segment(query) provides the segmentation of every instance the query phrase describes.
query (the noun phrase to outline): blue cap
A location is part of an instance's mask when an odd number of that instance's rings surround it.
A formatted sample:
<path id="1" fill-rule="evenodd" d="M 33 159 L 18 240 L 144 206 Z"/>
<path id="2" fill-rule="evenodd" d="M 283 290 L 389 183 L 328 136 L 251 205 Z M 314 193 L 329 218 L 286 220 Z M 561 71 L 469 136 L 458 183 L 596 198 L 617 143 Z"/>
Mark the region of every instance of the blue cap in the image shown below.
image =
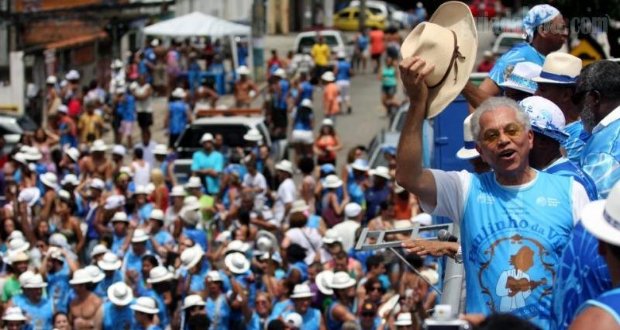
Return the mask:
<path id="1" fill-rule="evenodd" d="M 320 168 L 321 172 L 326 173 L 335 173 L 336 171 L 336 169 L 334 165 L 330 163 L 328 163 L 320 166 Z"/>

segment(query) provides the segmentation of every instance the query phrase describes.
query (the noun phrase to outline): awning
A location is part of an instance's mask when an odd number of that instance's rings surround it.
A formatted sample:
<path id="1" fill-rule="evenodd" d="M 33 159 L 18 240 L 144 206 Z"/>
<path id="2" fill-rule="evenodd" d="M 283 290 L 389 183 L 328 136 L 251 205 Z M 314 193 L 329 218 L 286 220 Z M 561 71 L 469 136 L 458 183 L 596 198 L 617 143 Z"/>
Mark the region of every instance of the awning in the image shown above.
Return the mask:
<path id="1" fill-rule="evenodd" d="M 105 39 L 108 37 L 107 33 L 103 31 L 96 32 L 77 36 L 62 40 L 51 42 L 42 46 L 45 49 L 60 49 L 72 47 L 96 41 L 101 39 Z"/>

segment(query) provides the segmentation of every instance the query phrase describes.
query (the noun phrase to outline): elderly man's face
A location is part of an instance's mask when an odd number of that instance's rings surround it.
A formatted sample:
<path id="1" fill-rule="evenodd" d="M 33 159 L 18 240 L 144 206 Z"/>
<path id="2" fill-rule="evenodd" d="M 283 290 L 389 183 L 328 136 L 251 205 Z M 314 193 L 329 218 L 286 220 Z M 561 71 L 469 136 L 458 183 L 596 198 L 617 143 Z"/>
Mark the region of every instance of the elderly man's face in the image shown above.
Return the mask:
<path id="1" fill-rule="evenodd" d="M 524 169 L 528 164 L 528 155 L 533 145 L 533 135 L 531 131 L 526 131 L 522 123 L 519 122 L 515 110 L 506 107 L 502 107 L 494 111 L 484 113 L 480 118 L 480 130 L 477 148 L 483 160 L 489 164 L 496 172 L 500 176 L 507 175 L 509 176 L 516 172 Z"/>

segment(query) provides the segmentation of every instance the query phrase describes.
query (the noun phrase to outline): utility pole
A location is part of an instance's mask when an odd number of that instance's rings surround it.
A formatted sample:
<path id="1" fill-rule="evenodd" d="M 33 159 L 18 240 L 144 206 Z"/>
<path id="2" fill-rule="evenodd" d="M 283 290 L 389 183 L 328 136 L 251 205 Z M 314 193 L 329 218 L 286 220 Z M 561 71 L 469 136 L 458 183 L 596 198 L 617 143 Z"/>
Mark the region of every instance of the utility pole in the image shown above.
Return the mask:
<path id="1" fill-rule="evenodd" d="M 359 13 L 359 31 L 362 32 L 365 30 L 366 12 L 366 0 L 360 0 Z"/>
<path id="2" fill-rule="evenodd" d="M 254 0 L 252 5 L 251 24 L 251 46 L 251 55 L 255 81 L 259 81 L 265 77 L 264 44 L 264 37 L 266 30 L 266 0 Z"/>

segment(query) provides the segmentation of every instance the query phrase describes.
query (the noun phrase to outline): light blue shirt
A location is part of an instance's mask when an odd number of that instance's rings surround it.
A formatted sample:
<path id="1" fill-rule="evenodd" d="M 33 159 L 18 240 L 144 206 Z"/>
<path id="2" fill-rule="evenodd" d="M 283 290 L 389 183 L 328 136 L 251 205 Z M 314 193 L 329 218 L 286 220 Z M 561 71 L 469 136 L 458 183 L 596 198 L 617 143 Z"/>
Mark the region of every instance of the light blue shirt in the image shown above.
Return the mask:
<path id="1" fill-rule="evenodd" d="M 520 186 L 502 186 L 497 183 L 493 172 L 478 175 L 465 172 L 434 172 L 439 187 L 437 196 L 438 202 L 433 215 L 450 217 L 461 225 L 461 241 L 468 292 L 465 312 L 489 315 L 495 312 L 511 313 L 533 322 L 543 329 L 549 329 L 550 323 L 552 288 L 562 250 L 573 227 L 573 179 L 537 171 L 535 180 Z M 458 174 L 460 185 L 452 187 L 445 176 Z M 449 204 L 449 200 L 464 198 L 461 203 Z"/>
<path id="2" fill-rule="evenodd" d="M 540 66 L 544 64 L 545 57 L 541 54 L 533 47 L 528 43 L 519 43 L 512 48 L 498 59 L 489 73 L 489 78 L 499 85 L 504 82 L 506 78 L 512 71 L 517 62 L 532 62 Z"/>
<path id="3" fill-rule="evenodd" d="M 566 140 L 562 145 L 566 152 L 568 159 L 578 165 L 581 160 L 581 154 L 586 143 L 587 139 L 590 135 L 584 129 L 582 121 L 578 120 L 569 124 L 565 126 L 564 130 L 569 136 Z"/>
<path id="4" fill-rule="evenodd" d="M 122 272 L 120 270 L 116 270 L 111 277 L 105 277 L 102 281 L 98 283 L 94 291 L 94 293 L 98 296 L 102 298 L 107 298 L 107 291 L 109 287 L 113 284 L 117 282 L 121 282 L 124 280 Z"/>
<path id="5" fill-rule="evenodd" d="M 321 322 L 321 315 L 320 311 L 314 308 L 309 307 L 306 313 L 302 317 L 303 322 L 301 327 L 305 330 L 319 330 Z M 283 313 L 282 316 L 284 318 L 289 314 L 296 312 L 293 310 L 288 310 Z"/>
<path id="6" fill-rule="evenodd" d="M 224 159 L 223 155 L 219 152 L 214 150 L 207 154 L 204 150 L 200 150 L 193 153 L 191 170 L 196 171 L 208 169 L 212 169 L 219 173 L 223 171 L 224 165 Z M 211 195 L 216 195 L 219 191 L 219 178 L 217 177 L 206 176 L 207 193 Z"/>
<path id="7" fill-rule="evenodd" d="M 52 303 L 54 307 L 54 311 L 60 311 L 67 312 L 69 303 L 69 294 L 70 288 L 69 284 L 70 276 L 70 270 L 67 262 L 64 262 L 62 268 L 58 271 L 53 273 L 48 271 L 47 278 L 48 285 L 47 290 L 47 294 L 48 298 L 52 300 Z"/>
<path id="8" fill-rule="evenodd" d="M 24 313 L 30 320 L 27 329 L 30 330 L 53 330 L 53 314 L 54 312 L 51 299 L 42 298 L 37 305 L 32 302 L 22 294 L 12 297 L 13 305 L 21 308 Z"/>
<path id="9" fill-rule="evenodd" d="M 227 330 L 229 327 L 229 319 L 231 310 L 224 294 L 220 294 L 220 296 L 215 300 L 209 297 L 207 298 L 205 307 L 208 315 L 211 320 L 211 324 L 208 330 Z"/>
<path id="10" fill-rule="evenodd" d="M 599 199 L 606 198 L 613 185 L 620 180 L 620 106 L 607 115 L 594 129 L 591 136 L 583 150 L 580 164 L 582 168 L 595 182 Z"/>
<path id="11" fill-rule="evenodd" d="M 586 174 L 574 163 L 564 157 L 562 157 L 549 166 L 548 168 L 544 169 L 544 172 L 552 174 L 570 177 L 574 178 L 578 182 L 584 187 L 587 193 L 590 200 L 597 200 L 597 192 L 596 187 L 593 180 Z"/>
<path id="12" fill-rule="evenodd" d="M 606 262 L 598 253 L 598 240 L 585 230 L 580 221 L 575 227 L 562 254 L 553 290 L 553 319 L 555 323 L 551 328 L 560 330 L 567 329 L 577 314 L 577 310 L 586 300 L 591 299 L 612 288 L 611 280 Z"/>

